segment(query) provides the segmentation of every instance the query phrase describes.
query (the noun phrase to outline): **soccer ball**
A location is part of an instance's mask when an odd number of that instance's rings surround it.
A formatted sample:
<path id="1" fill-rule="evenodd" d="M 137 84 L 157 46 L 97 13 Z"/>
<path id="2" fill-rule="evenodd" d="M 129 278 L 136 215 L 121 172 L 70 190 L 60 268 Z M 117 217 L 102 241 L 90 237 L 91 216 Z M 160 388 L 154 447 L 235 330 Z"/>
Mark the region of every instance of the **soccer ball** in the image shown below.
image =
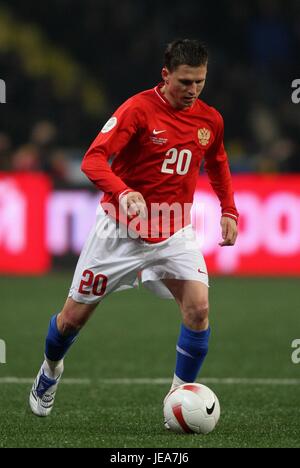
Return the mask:
<path id="1" fill-rule="evenodd" d="M 165 424 L 168 429 L 177 433 L 193 433 L 206 434 L 210 432 L 215 428 L 220 416 L 220 407 L 218 399 L 214 392 L 206 386 L 196 383 L 188 383 L 180 386 L 171 391 L 164 401 L 164 414 Z"/>

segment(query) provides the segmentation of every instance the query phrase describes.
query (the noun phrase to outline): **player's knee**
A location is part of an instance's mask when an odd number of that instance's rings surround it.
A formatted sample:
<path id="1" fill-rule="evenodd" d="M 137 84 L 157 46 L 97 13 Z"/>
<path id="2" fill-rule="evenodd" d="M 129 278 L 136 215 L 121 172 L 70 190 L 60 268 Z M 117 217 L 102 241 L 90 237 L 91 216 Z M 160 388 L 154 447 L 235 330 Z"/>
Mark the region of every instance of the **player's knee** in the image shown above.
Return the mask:
<path id="1" fill-rule="evenodd" d="M 208 301 L 201 301 L 185 305 L 183 309 L 183 314 L 185 323 L 191 328 L 200 330 L 202 329 L 206 329 L 208 325 L 209 306 Z"/>

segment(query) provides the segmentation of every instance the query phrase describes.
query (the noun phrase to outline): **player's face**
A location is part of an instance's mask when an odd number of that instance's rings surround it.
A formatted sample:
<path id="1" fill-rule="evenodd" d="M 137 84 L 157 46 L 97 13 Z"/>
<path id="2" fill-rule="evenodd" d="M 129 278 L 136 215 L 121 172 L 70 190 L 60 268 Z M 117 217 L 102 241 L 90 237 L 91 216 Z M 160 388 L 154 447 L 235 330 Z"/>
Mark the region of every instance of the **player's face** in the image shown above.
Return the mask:
<path id="1" fill-rule="evenodd" d="M 166 68 L 164 67 L 162 71 L 162 76 L 165 83 L 163 91 L 172 106 L 178 109 L 183 109 L 192 106 L 203 90 L 205 83 L 207 71 L 207 65 L 202 65 L 198 67 L 193 67 L 186 65 L 181 65 L 171 72 Z"/>

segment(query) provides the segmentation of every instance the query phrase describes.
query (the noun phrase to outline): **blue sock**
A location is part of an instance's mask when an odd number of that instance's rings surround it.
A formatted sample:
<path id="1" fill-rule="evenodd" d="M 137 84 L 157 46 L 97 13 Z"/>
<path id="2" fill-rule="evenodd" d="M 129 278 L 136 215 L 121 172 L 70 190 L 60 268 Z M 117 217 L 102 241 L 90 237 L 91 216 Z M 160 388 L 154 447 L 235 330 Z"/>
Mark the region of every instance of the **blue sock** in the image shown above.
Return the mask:
<path id="1" fill-rule="evenodd" d="M 46 339 L 45 354 L 48 359 L 52 361 L 58 361 L 62 359 L 65 355 L 69 348 L 75 340 L 79 332 L 75 332 L 73 335 L 64 336 L 60 333 L 57 327 L 57 315 L 55 315 L 51 318 L 49 326 L 48 333 Z"/>
<path id="2" fill-rule="evenodd" d="M 176 366 L 175 375 L 185 382 L 194 382 L 197 376 L 208 351 L 208 344 L 210 333 L 210 326 L 207 330 L 199 331 L 195 331 L 188 328 L 182 323 L 180 333 L 176 348 L 177 352 Z"/>

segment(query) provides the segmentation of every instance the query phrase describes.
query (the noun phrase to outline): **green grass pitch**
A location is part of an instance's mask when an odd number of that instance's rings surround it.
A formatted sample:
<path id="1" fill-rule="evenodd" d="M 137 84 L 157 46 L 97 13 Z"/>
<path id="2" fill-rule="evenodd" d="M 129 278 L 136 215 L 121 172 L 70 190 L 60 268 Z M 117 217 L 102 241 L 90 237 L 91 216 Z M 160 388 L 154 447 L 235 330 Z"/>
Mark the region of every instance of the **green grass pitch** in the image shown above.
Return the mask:
<path id="1" fill-rule="evenodd" d="M 168 381 L 152 383 L 147 380 L 136 383 L 133 379 L 172 379 L 175 359 L 175 346 L 181 317 L 174 301 L 160 300 L 144 289 L 113 294 L 99 306 L 66 359 L 65 379 L 77 379 L 74 384 L 60 384 L 55 406 L 50 418 L 40 419 L 31 414 L 28 405 L 29 383 L 35 376 L 41 362 L 45 336 L 50 315 L 61 310 L 73 273 L 59 273 L 40 278 L 0 277 L 1 306 L 0 319 L 0 338 L 6 342 L 6 364 L 0 364 L 0 447 L 87 447 L 132 448 L 142 447 L 163 448 L 224 447 L 300 447 L 300 364 L 293 364 L 291 359 L 293 339 L 300 338 L 299 315 L 299 279 L 237 278 L 212 278 L 210 292 L 212 334 L 210 344 L 210 350 L 198 380 L 215 378 L 219 380 L 206 382 L 218 395 L 221 406 L 221 418 L 215 430 L 206 436 L 172 434 L 165 430 L 162 423 L 162 401 L 169 387 Z M 4 377 L 23 378 L 27 380 L 8 384 Z M 112 379 L 129 379 L 122 384 Z M 228 383 L 227 378 L 242 379 Z"/>

